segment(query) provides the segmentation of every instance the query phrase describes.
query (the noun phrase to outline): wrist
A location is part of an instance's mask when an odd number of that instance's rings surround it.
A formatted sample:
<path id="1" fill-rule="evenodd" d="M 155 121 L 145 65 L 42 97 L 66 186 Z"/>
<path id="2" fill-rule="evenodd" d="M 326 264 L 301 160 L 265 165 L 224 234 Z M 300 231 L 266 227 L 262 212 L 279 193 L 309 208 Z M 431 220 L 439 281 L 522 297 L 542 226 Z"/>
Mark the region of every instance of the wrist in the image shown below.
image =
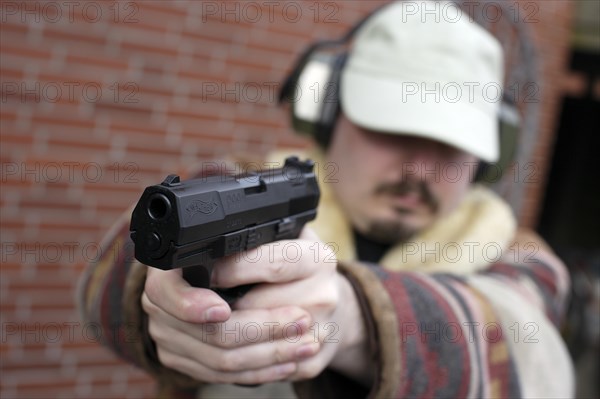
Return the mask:
<path id="1" fill-rule="evenodd" d="M 338 307 L 336 310 L 336 321 L 338 324 L 341 338 L 335 355 L 330 364 L 330 368 L 366 385 L 371 386 L 374 376 L 374 372 L 370 358 L 368 335 L 365 320 L 355 290 L 347 278 L 338 272 L 338 281 L 340 293 L 340 299 Z"/>

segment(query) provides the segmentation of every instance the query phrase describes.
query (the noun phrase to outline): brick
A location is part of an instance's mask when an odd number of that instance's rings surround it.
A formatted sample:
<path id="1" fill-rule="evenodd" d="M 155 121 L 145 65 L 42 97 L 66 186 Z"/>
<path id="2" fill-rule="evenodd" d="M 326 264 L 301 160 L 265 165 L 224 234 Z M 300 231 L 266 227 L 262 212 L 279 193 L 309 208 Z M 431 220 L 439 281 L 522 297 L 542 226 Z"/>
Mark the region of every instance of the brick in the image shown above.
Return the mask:
<path id="1" fill-rule="evenodd" d="M 82 23 L 76 23 L 67 25 L 66 29 L 55 25 L 46 25 L 44 32 L 44 40 L 55 40 L 60 43 L 68 46 L 72 40 L 72 44 L 84 44 L 88 47 L 102 47 L 106 45 L 106 28 L 104 31 L 100 31 L 88 28 L 88 24 Z"/>
<path id="2" fill-rule="evenodd" d="M 70 308 L 36 310 L 37 309 L 27 309 L 27 304 L 21 304 L 20 308 L 24 311 L 16 312 L 14 310 L 3 312 L 5 319 L 3 319 L 11 322 L 20 323 L 24 322 L 29 323 L 47 323 L 80 322 L 79 317 L 75 311 L 74 306 Z M 34 344 L 33 347 L 45 347 L 45 343 Z M 20 336 L 18 340 L 20 343 Z"/>
<path id="3" fill-rule="evenodd" d="M 33 48 L 26 45 L 24 41 L 22 43 L 14 42 L 19 39 L 13 38 L 10 40 L 10 44 L 7 43 L 2 45 L 2 49 L 3 53 L 13 54 L 21 56 L 31 60 L 32 59 L 39 61 L 48 61 L 51 57 L 51 51 L 37 48 Z M 8 37 L 4 39 L 8 41 Z M 17 45 L 21 43 L 21 46 Z"/>
<path id="4" fill-rule="evenodd" d="M 224 95 L 223 90 L 240 85 L 282 82 L 303 49 L 316 39 L 338 38 L 361 17 L 383 2 L 339 2 L 330 21 L 326 3 L 301 2 L 302 16 L 297 23 L 288 23 L 279 11 L 272 22 L 264 17 L 255 22 L 238 14 L 239 23 L 216 16 L 202 16 L 202 3 L 141 2 L 127 8 L 128 3 L 101 2 L 103 18 L 91 24 L 80 11 L 52 23 L 50 13 L 39 24 L 23 23 L 14 15 L 0 26 L 0 71 L 4 82 L 100 83 L 103 97 L 95 102 L 80 96 L 74 100 L 61 98 L 55 103 L 8 95 L 0 108 L 0 162 L 43 166 L 66 161 L 100 165 L 101 179 L 92 182 L 82 176 L 83 166 L 75 166 L 73 179 L 60 179 L 54 182 L 42 175 L 40 181 L 3 174 L 0 204 L 3 243 L 17 242 L 29 245 L 74 242 L 80 245 L 99 243 L 111 224 L 137 200 L 145 185 L 156 184 L 168 173 L 188 173 L 209 160 L 237 152 L 259 157 L 277 147 L 304 149 L 308 141 L 290 131 L 287 112 L 265 95 L 256 100 L 244 95 Z M 12 338 L 0 347 L 3 363 L 1 397 L 151 397 L 154 385 L 144 373 L 124 363 L 96 343 L 79 336 L 73 340 L 22 343 Z M 581 91 L 581 82 L 566 73 L 571 3 L 537 1 L 539 23 L 529 25 L 540 57 L 540 73 L 544 81 L 538 137 L 531 159 L 539 166 L 539 180 L 527 185 L 519 220 L 522 225 L 534 226 L 543 193 L 561 93 Z M 25 259 L 11 258 L 2 263 L 2 322 L 57 323 L 79 321 L 73 298 L 76 280 L 89 257 L 78 251 L 74 259 Z M 128 87 L 135 87 L 135 103 L 124 102 Z M 208 96 L 207 84 L 217 84 L 221 92 Z"/>

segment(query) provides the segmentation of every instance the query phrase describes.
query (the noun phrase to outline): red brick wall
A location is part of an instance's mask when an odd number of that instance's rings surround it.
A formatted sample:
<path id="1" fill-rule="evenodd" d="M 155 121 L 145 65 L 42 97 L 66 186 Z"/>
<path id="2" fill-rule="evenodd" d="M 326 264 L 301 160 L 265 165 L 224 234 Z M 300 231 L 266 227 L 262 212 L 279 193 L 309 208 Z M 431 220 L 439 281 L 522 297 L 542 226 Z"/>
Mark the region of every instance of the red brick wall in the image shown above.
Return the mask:
<path id="1" fill-rule="evenodd" d="M 522 225 L 531 227 L 536 225 L 544 195 L 548 169 L 550 165 L 557 125 L 560 115 L 560 103 L 565 90 L 565 83 L 568 79 L 568 59 L 570 47 L 570 36 L 574 2 L 559 0 L 541 1 L 533 2 L 521 2 L 524 11 L 529 14 L 535 9 L 534 19 L 531 24 L 534 41 L 541 68 L 541 90 L 537 96 L 540 101 L 540 117 L 538 138 L 532 161 L 536 166 L 536 174 L 532 183 L 527 185 L 523 201 L 523 209 L 520 216 L 520 221 Z M 533 9 L 529 4 L 537 4 Z"/>
<path id="2" fill-rule="evenodd" d="M 312 40 L 339 36 L 360 17 L 377 4 L 364 2 L 247 2 L 243 3 L 189 2 L 74 2 L 52 1 L 44 3 L 2 1 L 1 6 L 1 139 L 0 154 L 2 186 L 0 197 L 2 260 L 0 285 L 1 367 L 0 396 L 8 397 L 148 397 L 153 390 L 146 375 L 121 362 L 96 344 L 95 331 L 80 323 L 73 300 L 76 281 L 87 260 L 98 256 L 100 238 L 127 206 L 137 199 L 142 189 L 175 171 L 184 173 L 200 159 L 218 157 L 231 152 L 264 153 L 278 146 L 304 147 L 305 141 L 290 134 L 286 114 L 274 105 L 277 84 L 284 78 L 295 56 Z M 531 186 L 527 206 L 520 218 L 526 225 L 534 223 L 540 198 L 547 157 L 553 139 L 557 101 L 564 67 L 571 5 L 566 1 L 537 1 L 537 22 L 533 26 L 538 44 L 544 49 L 544 86 L 540 141 L 535 160 L 541 165 L 540 183 Z"/>

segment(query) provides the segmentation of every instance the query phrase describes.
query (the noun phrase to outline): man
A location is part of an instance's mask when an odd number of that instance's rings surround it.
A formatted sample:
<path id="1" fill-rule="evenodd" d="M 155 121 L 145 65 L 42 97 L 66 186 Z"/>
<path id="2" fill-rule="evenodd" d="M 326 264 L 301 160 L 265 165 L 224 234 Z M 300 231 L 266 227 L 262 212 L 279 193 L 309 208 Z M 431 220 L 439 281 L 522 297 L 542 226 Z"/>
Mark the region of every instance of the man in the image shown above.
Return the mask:
<path id="1" fill-rule="evenodd" d="M 252 283 L 258 284 L 230 308 L 214 291 L 190 287 L 182 278 L 180 270 L 162 271 L 126 261 L 126 253 L 116 262 L 106 258 L 91 267 L 83 281 L 81 302 L 87 318 L 137 339 L 108 342 L 118 353 L 153 373 L 165 390 L 201 388 L 203 396 L 234 395 L 270 396 L 293 395 L 288 385 L 270 383 L 293 382 L 297 394 L 304 397 L 465 397 L 572 396 L 573 388 L 571 364 L 556 327 L 562 313 L 569 280 L 562 264 L 534 234 L 518 231 L 508 206 L 488 190 L 471 184 L 474 166 L 479 160 L 494 162 L 499 156 L 497 125 L 498 102 L 487 99 L 483 93 L 434 100 L 406 94 L 406 87 L 473 83 L 502 85 L 503 63 L 500 45 L 490 34 L 464 17 L 454 21 L 407 15 L 403 4 L 393 4 L 370 18 L 359 30 L 341 77 L 341 113 L 328 146 L 310 153 L 320 167 L 322 197 L 316 221 L 294 243 L 298 256 L 291 257 L 282 250 L 286 243 L 270 243 L 240 256 L 220 260 L 214 269 L 211 286 L 225 288 Z M 128 233 L 123 224 L 107 243 L 113 248 L 122 245 Z M 451 167 L 457 171 L 451 178 L 441 174 Z M 335 174 L 324 169 L 333 165 Z"/>

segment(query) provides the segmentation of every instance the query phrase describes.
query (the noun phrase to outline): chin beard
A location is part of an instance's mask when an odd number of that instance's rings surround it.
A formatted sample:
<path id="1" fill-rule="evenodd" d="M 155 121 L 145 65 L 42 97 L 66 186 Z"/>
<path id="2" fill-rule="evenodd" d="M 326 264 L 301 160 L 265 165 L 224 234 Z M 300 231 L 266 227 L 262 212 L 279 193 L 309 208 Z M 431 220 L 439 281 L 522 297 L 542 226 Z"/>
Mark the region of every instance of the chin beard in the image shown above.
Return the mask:
<path id="1" fill-rule="evenodd" d="M 412 237 L 422 230 L 424 226 L 415 227 L 401 221 L 379 220 L 373 220 L 363 234 L 372 240 L 384 244 L 391 244 L 408 241 Z M 426 182 L 422 181 L 404 180 L 394 184 L 382 184 L 376 188 L 375 194 L 380 195 L 380 194 L 401 195 L 411 193 L 417 193 L 424 205 L 434 216 L 438 213 L 440 205 L 439 202 Z M 398 208 L 394 210 L 400 214 L 404 214 L 408 216 L 411 212 L 408 210 Z"/>
<path id="2" fill-rule="evenodd" d="M 407 241 L 416 234 L 417 234 L 420 229 L 400 223 L 398 223 L 387 221 L 374 221 L 363 234 L 371 240 L 384 244 L 393 244 Z"/>

